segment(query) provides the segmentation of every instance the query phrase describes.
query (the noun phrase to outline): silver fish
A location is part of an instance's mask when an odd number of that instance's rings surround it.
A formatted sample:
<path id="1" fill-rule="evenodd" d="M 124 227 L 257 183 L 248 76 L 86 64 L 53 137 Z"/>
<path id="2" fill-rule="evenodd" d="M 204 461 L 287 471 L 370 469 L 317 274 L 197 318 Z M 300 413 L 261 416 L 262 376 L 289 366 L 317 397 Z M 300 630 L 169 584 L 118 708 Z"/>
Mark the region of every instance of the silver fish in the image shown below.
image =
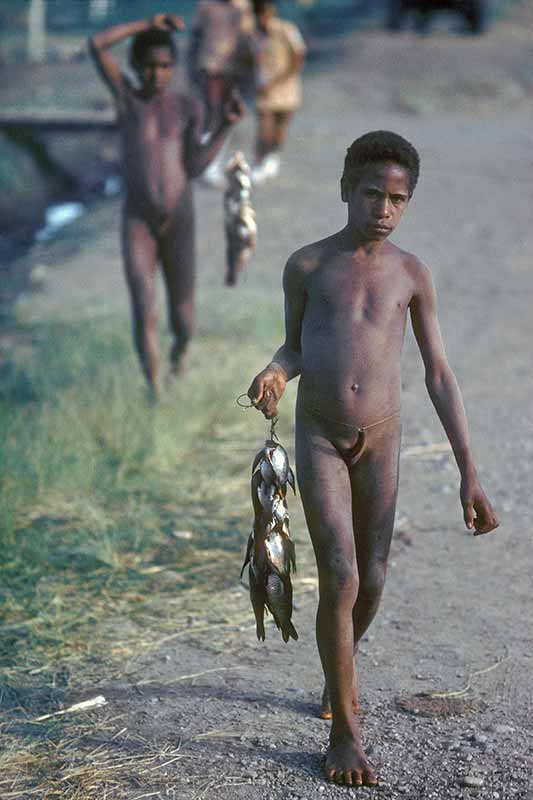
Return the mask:
<path id="1" fill-rule="evenodd" d="M 242 152 L 238 151 L 229 162 L 226 169 L 226 189 L 224 193 L 224 205 L 227 263 L 226 284 L 231 286 L 236 284 L 238 277 L 255 251 L 257 238 L 257 228 L 256 215 L 251 203 L 250 196 L 251 183 L 250 176 L 250 169 Z"/>
<path id="2" fill-rule="evenodd" d="M 255 455 L 252 467 L 251 492 L 254 511 L 254 522 L 253 529 L 249 536 L 241 575 L 248 564 L 250 596 L 255 616 L 257 637 L 261 640 L 265 639 L 264 613 L 269 610 L 286 643 L 290 638 L 297 639 L 298 635 L 291 620 L 293 608 L 291 574 L 296 568 L 294 544 L 290 538 L 289 525 L 289 515 L 286 501 L 287 483 L 295 489 L 294 478 L 285 449 L 271 438 L 265 442 L 265 447 Z"/>
<path id="3" fill-rule="evenodd" d="M 283 525 L 289 523 L 288 509 L 284 499 L 280 494 L 276 494 L 273 499 L 271 508 L 272 518 L 275 523 Z"/>
<path id="4" fill-rule="evenodd" d="M 250 597 L 256 621 L 256 634 L 259 641 L 265 641 L 264 615 L 267 604 L 267 597 L 264 582 L 261 577 L 257 576 L 251 563 L 249 569 L 249 577 Z"/>
<path id="5" fill-rule="evenodd" d="M 272 572 L 267 576 L 266 587 L 266 604 L 271 613 L 278 628 L 281 631 L 284 642 L 288 642 L 289 636 L 298 641 L 298 635 L 291 620 L 292 610 L 292 587 L 290 581 L 283 581 L 276 572 Z"/>
<path id="6" fill-rule="evenodd" d="M 271 513 L 274 502 L 274 499 L 276 495 L 276 487 L 273 485 L 269 485 L 262 481 L 261 481 L 257 489 L 257 492 L 260 503 L 264 511 Z"/>
<path id="7" fill-rule="evenodd" d="M 285 492 L 287 482 L 296 494 L 295 476 L 292 469 L 289 464 L 289 460 L 286 450 L 278 443 L 272 440 L 267 440 L 263 449 L 257 453 L 253 460 L 252 469 L 252 475 L 259 469 L 264 480 L 268 484 L 274 483 Z"/>
<path id="8" fill-rule="evenodd" d="M 265 538 L 265 546 L 268 560 L 271 567 L 278 572 L 282 579 L 290 579 L 291 568 L 294 572 L 296 568 L 295 559 L 295 549 L 292 540 L 278 531 L 273 530 Z"/>

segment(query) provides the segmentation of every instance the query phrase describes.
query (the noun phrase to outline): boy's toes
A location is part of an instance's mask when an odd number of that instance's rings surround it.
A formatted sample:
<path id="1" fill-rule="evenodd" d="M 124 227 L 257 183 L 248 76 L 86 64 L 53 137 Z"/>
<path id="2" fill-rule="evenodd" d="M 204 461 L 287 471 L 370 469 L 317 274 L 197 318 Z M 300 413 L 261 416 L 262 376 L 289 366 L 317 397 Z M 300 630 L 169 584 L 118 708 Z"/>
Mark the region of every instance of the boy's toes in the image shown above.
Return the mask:
<path id="1" fill-rule="evenodd" d="M 370 769 L 362 776 L 362 780 L 360 785 L 371 786 L 369 787 L 375 786 L 379 783 L 375 775 L 371 769 Z"/>

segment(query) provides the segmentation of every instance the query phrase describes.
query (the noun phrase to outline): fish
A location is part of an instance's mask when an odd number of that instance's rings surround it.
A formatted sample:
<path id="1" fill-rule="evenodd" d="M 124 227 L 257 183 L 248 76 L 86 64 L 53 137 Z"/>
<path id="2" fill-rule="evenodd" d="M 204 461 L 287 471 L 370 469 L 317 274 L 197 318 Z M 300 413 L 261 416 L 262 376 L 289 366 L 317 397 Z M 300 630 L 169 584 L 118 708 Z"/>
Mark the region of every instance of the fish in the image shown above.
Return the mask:
<path id="1" fill-rule="evenodd" d="M 267 600 L 266 591 L 264 583 L 256 574 L 252 565 L 250 563 L 249 570 L 249 580 L 250 596 L 256 622 L 256 631 L 257 639 L 261 641 L 265 641 L 264 615 L 267 607 Z"/>
<path id="2" fill-rule="evenodd" d="M 291 620 L 293 607 L 291 575 L 296 569 L 295 546 L 290 536 L 288 508 L 286 498 L 288 484 L 295 490 L 294 475 L 290 466 L 286 450 L 277 442 L 273 440 L 271 428 L 271 438 L 266 440 L 265 445 L 254 457 L 252 464 L 251 493 L 254 516 L 252 531 L 249 535 L 240 577 L 248 565 L 250 599 L 255 616 L 257 639 L 265 641 L 264 614 L 270 612 L 285 642 L 291 638 L 297 640 L 298 634 Z"/>
<path id="3" fill-rule="evenodd" d="M 288 454 L 282 445 L 272 440 L 266 440 L 264 448 L 256 454 L 253 461 L 252 468 L 252 474 L 259 469 L 264 479 L 267 484 L 275 483 L 281 489 L 286 490 L 287 482 L 296 494 L 296 487 L 294 474 L 289 462 Z"/>
<path id="4" fill-rule="evenodd" d="M 290 637 L 298 641 L 298 634 L 291 620 L 292 610 L 292 586 L 289 579 L 287 582 L 282 580 L 276 572 L 270 572 L 267 578 L 266 585 L 266 604 L 273 617 L 277 627 L 281 632 L 283 640 L 286 644 Z"/>
<path id="5" fill-rule="evenodd" d="M 227 185 L 224 194 L 224 206 L 226 241 L 226 285 L 231 286 L 235 285 L 240 274 L 255 251 L 257 238 L 257 228 L 256 215 L 250 200 L 251 181 L 250 176 L 250 168 L 242 152 L 238 150 L 228 162 L 225 172 Z"/>
<path id="6" fill-rule="evenodd" d="M 277 530 L 273 530 L 265 538 L 265 546 L 268 560 L 271 568 L 277 572 L 282 579 L 286 579 L 290 578 L 290 572 L 296 570 L 295 553 L 294 544 L 290 538 Z"/>

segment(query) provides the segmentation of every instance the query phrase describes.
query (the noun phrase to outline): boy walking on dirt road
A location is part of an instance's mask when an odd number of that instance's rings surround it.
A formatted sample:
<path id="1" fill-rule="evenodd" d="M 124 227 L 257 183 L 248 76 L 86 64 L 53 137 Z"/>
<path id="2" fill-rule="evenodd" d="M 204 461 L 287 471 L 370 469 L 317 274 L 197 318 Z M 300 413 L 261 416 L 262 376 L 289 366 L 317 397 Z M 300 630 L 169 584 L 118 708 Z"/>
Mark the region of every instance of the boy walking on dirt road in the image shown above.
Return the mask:
<path id="1" fill-rule="evenodd" d="M 298 28 L 292 22 L 278 18 L 275 0 L 253 0 L 254 10 L 257 20 L 258 58 L 257 132 L 256 145 L 256 161 L 252 174 L 252 180 L 256 183 L 261 183 L 270 178 L 276 177 L 280 168 L 280 152 L 285 142 L 288 128 L 294 113 L 301 104 L 302 96 L 301 75 L 305 61 L 306 46 Z"/>
<path id="2" fill-rule="evenodd" d="M 218 152 L 231 125 L 242 117 L 242 106 L 234 94 L 227 100 L 220 123 L 208 136 L 204 135 L 201 108 L 193 99 L 169 89 L 177 57 L 172 32 L 184 27 L 182 20 L 174 14 L 158 14 L 150 18 L 115 26 L 96 34 L 89 40 L 90 50 L 100 74 L 114 97 L 122 143 L 123 173 L 125 185 L 122 227 L 122 249 L 133 314 L 135 344 L 145 376 L 155 397 L 159 392 L 159 363 L 155 280 L 158 260 L 162 266 L 167 292 L 169 318 L 174 340 L 170 356 L 172 376 L 178 374 L 193 327 L 195 270 L 194 225 L 191 179 L 201 174 Z M 130 62 L 138 78 L 138 86 L 133 86 L 110 53 L 111 46 L 129 37 L 134 37 L 130 48 Z"/>
<path id="3" fill-rule="evenodd" d="M 248 391 L 251 401 L 268 418 L 274 417 L 287 381 L 300 374 L 296 414 L 296 456 L 298 480 L 306 518 L 315 551 L 319 576 L 319 602 L 317 618 L 317 641 L 325 676 L 322 716 L 333 716 L 325 768 L 327 778 L 343 785 L 375 785 L 378 781 L 363 751 L 356 714 L 358 706 L 354 656 L 358 643 L 375 616 L 383 590 L 396 506 L 400 438 L 401 353 L 408 310 L 425 368 L 427 389 L 450 442 L 461 476 L 460 496 L 467 528 L 480 535 L 496 528 L 499 522 L 478 480 L 470 448 L 466 416 L 459 387 L 446 357 L 437 318 L 435 291 L 429 269 L 416 257 L 387 241 L 407 207 L 418 179 L 419 157 L 413 146 L 395 133 L 380 131 L 366 134 L 352 144 L 347 153 L 341 183 L 342 200 L 348 204 L 348 223 L 340 232 L 298 250 L 289 258 L 284 274 L 286 338 L 268 366 L 254 379 Z"/>

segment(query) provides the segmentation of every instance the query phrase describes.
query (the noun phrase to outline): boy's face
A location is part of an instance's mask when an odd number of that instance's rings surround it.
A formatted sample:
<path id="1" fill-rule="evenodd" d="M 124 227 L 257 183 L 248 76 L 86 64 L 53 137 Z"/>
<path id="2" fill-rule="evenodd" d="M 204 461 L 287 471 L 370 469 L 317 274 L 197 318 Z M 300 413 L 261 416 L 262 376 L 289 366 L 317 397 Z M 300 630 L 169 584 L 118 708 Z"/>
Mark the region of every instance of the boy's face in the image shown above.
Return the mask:
<path id="1" fill-rule="evenodd" d="M 395 163 L 383 162 L 366 166 L 357 185 L 353 187 L 343 179 L 341 183 L 342 200 L 348 204 L 348 222 L 350 227 L 364 239 L 370 241 L 380 241 L 386 239 L 398 225 L 409 201 L 409 174 L 407 169 Z"/>
<path id="2" fill-rule="evenodd" d="M 149 47 L 145 53 L 143 58 L 137 68 L 137 72 L 143 88 L 146 91 L 150 94 L 160 94 L 166 89 L 172 78 L 173 71 L 175 66 L 175 61 L 171 50 L 165 46 Z"/>

